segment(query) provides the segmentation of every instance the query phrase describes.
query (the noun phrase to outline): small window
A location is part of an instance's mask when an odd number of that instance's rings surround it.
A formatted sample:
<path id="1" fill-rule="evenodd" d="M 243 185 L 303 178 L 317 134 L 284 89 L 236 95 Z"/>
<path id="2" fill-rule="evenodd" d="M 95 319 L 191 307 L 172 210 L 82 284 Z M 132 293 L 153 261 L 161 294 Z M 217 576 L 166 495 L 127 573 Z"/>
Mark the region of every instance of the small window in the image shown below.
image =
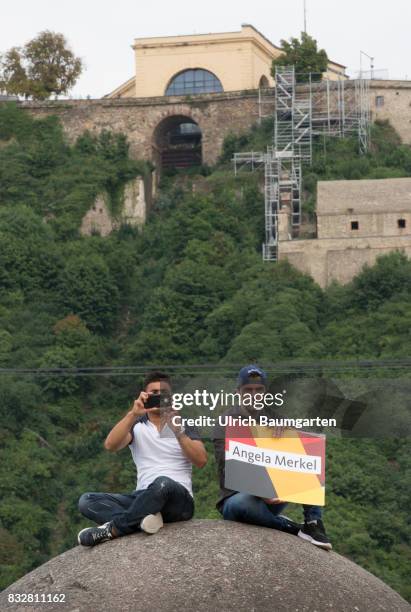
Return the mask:
<path id="1" fill-rule="evenodd" d="M 384 96 L 376 96 L 375 101 L 375 103 L 376 107 L 380 107 L 384 106 Z"/>
<path id="2" fill-rule="evenodd" d="M 259 88 L 267 88 L 269 87 L 269 83 L 268 78 L 264 75 L 262 75 L 259 82 Z"/>
<path id="3" fill-rule="evenodd" d="M 398 226 L 398 228 L 402 229 L 406 228 L 406 220 L 402 218 L 397 220 Z"/>
<path id="4" fill-rule="evenodd" d="M 352 221 L 351 224 L 351 230 L 358 230 L 359 228 L 359 222 L 357 221 Z"/>

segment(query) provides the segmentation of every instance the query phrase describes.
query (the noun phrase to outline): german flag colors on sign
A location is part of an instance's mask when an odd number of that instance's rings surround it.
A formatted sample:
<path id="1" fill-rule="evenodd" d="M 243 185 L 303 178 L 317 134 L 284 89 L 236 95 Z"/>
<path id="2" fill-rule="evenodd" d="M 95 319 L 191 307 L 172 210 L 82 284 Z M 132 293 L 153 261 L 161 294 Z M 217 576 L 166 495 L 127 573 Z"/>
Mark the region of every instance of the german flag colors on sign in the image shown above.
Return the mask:
<path id="1" fill-rule="evenodd" d="M 240 425 L 226 428 L 225 449 L 225 486 L 230 489 L 264 498 L 277 498 L 283 501 L 320 506 L 325 505 L 325 436 L 286 428 L 279 437 L 273 437 L 273 429 L 266 427 Z"/>

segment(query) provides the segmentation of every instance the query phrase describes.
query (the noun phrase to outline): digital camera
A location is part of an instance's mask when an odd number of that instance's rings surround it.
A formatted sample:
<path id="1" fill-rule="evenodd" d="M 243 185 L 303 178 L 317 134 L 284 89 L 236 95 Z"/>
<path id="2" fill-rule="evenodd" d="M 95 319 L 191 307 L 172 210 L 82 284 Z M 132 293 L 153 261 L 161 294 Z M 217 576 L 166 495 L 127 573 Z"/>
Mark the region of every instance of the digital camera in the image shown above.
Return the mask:
<path id="1" fill-rule="evenodd" d="M 172 396 L 168 393 L 162 392 L 158 394 L 150 394 L 145 403 L 144 404 L 144 408 L 159 408 L 164 410 L 168 410 L 172 409 Z"/>

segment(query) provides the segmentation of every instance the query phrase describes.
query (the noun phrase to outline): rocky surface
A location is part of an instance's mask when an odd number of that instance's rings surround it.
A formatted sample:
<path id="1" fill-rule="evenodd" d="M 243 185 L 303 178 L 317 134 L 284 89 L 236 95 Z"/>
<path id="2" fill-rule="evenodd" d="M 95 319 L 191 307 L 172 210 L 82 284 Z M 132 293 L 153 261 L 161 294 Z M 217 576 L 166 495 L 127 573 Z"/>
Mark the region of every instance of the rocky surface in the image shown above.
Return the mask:
<path id="1" fill-rule="evenodd" d="M 410 612 L 411 606 L 379 579 L 338 554 L 321 550 L 297 537 L 266 528 L 219 520 L 194 520 L 182 523 L 168 524 L 154 536 L 138 533 L 101 544 L 93 548 L 76 547 L 45 563 L 16 582 L 0 594 L 0 610 L 62 611 L 79 612 L 172 612 L 177 611 L 268 612 L 383 612 Z M 65 602 L 20 604 L 9 602 L 10 595 L 28 593 L 52 598 L 56 594 L 65 594 Z"/>

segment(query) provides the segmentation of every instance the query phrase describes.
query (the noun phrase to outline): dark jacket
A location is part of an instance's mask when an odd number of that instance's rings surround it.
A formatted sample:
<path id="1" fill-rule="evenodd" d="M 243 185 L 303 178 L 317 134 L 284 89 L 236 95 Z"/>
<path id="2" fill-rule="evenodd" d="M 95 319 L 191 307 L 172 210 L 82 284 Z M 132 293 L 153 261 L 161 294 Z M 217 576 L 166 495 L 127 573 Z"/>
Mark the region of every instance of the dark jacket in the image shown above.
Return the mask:
<path id="1" fill-rule="evenodd" d="M 225 427 L 221 425 L 216 424 L 213 429 L 211 438 L 214 446 L 214 453 L 217 466 L 220 489 L 219 497 L 215 507 L 222 513 L 224 503 L 225 499 L 238 492 L 225 487 Z M 243 418 L 248 418 L 251 414 L 242 415 L 239 407 L 233 407 L 224 412 L 223 415 L 228 415 Z M 279 418 L 285 418 L 285 416 L 276 410 L 274 415 L 271 411 L 263 410 L 260 414 L 264 414 L 268 416 Z"/>
<path id="2" fill-rule="evenodd" d="M 237 492 L 225 487 L 225 427 L 216 423 L 213 429 L 212 436 L 212 440 L 214 447 L 214 452 L 218 473 L 220 489 L 219 497 L 216 506 L 220 513 L 222 513 L 224 500 Z M 241 415 L 237 406 L 224 411 L 223 415 L 228 415 L 237 417 Z"/>

